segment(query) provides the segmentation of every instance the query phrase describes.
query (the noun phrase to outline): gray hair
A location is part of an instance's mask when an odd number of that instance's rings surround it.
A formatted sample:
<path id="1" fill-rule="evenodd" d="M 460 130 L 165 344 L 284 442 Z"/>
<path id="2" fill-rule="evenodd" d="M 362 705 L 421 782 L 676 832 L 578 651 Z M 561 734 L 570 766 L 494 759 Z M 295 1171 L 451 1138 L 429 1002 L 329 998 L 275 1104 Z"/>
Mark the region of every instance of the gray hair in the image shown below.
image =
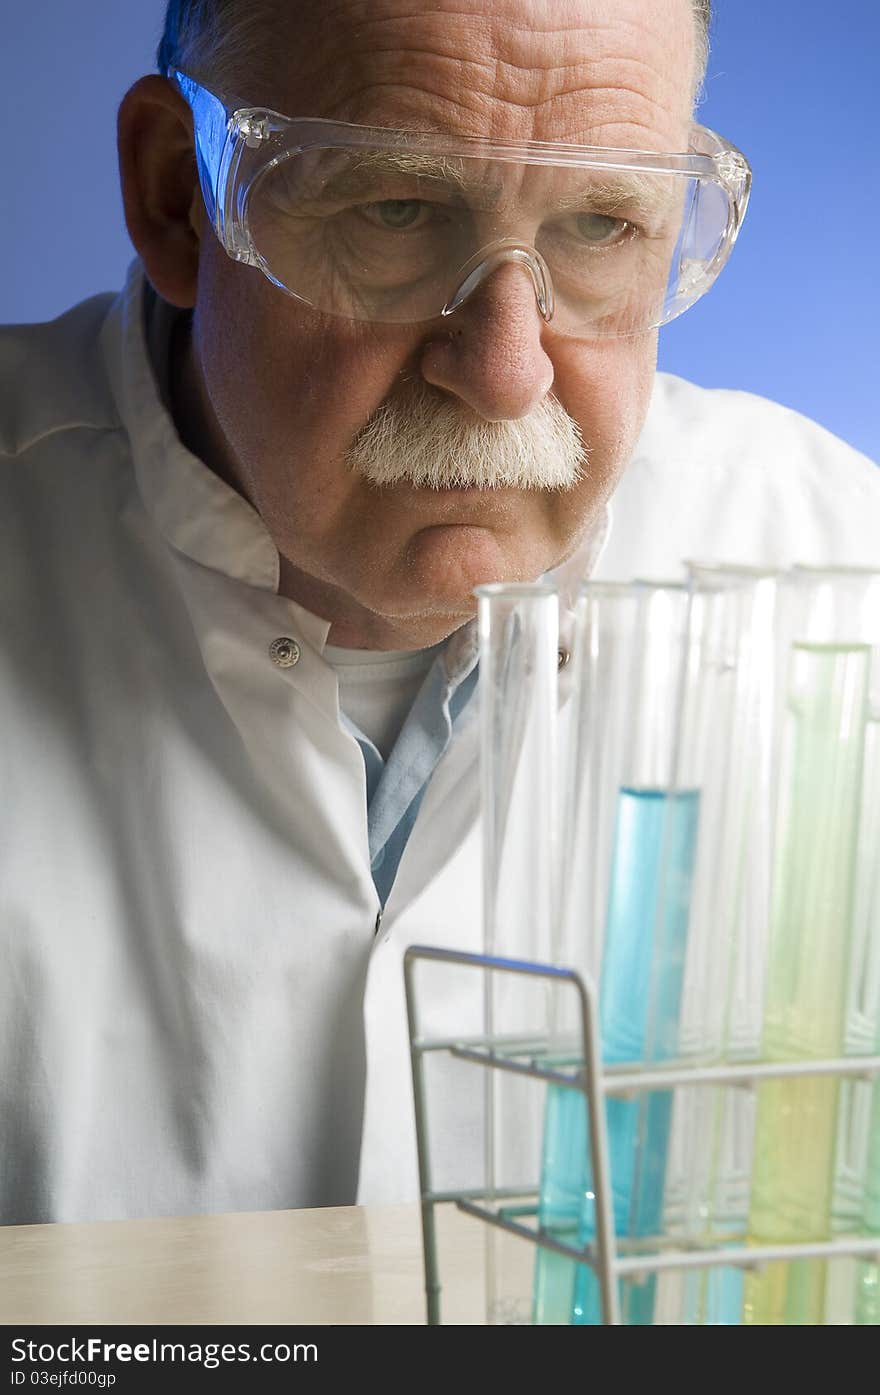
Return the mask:
<path id="1" fill-rule="evenodd" d="M 219 90 L 237 96 L 247 96 L 247 85 L 267 80 L 271 46 L 266 41 L 267 33 L 272 33 L 278 14 L 277 0 L 168 0 L 164 28 L 157 52 L 157 67 L 164 76 L 172 65 Z"/>
<path id="2" fill-rule="evenodd" d="M 696 31 L 695 62 L 695 79 L 694 84 L 695 92 L 699 93 L 707 71 L 710 47 L 710 31 L 712 15 L 712 0 L 692 0 Z"/>
<path id="3" fill-rule="evenodd" d="M 158 69 L 164 75 L 172 64 L 222 91 L 244 95 L 249 84 L 270 81 L 271 46 L 266 41 L 266 34 L 272 32 L 279 17 L 279 0 L 168 0 L 163 34 L 157 52 Z M 711 0 L 692 0 L 696 27 L 695 72 L 694 89 L 699 90 L 708 63 Z"/>

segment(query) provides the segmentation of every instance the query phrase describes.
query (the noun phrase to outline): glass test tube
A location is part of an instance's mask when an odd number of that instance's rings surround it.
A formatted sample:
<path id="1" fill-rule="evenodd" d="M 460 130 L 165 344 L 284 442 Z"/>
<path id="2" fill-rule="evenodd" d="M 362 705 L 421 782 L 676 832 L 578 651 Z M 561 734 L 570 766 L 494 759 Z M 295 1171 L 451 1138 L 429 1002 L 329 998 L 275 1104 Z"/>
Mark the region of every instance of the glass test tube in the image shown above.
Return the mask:
<path id="1" fill-rule="evenodd" d="M 856 608 L 845 599 L 839 576 L 796 568 L 783 586 L 780 671 L 785 675 L 779 770 L 779 786 L 763 1043 L 764 1056 L 773 1061 L 838 1057 L 854 1045 L 852 1012 L 854 975 L 853 949 L 864 937 L 855 925 L 862 878 L 865 775 L 869 728 L 872 650 Z M 854 1098 L 835 1076 L 805 1076 L 765 1082 L 758 1091 L 750 1230 L 751 1240 L 761 1243 L 830 1239 L 840 1158 L 835 1156 L 841 1098 Z M 746 1280 L 745 1320 L 754 1323 L 820 1323 L 826 1318 L 826 1262 L 805 1260 L 773 1263 Z"/>
<path id="2" fill-rule="evenodd" d="M 872 1086 L 869 1146 L 863 1208 L 864 1231 L 880 1236 L 880 1078 Z M 857 1264 L 854 1320 L 857 1325 L 880 1325 L 880 1264 L 873 1261 L 862 1261 Z"/>
<path id="3" fill-rule="evenodd" d="M 557 852 L 557 752 L 558 596 L 553 586 L 534 584 L 493 584 L 477 588 L 480 647 L 480 696 L 483 844 L 484 952 L 512 959 L 547 962 L 550 958 L 555 907 L 555 863 Z M 490 1199 L 532 1190 L 538 1167 L 536 1142 L 540 1134 L 541 1100 L 534 1083 L 506 1072 L 488 1069 L 486 1075 L 486 1188 Z M 513 975 L 486 973 L 486 1031 L 496 1050 L 515 1050 L 518 1042 L 546 1038 L 549 1019 L 546 989 L 536 993 L 535 984 Z M 487 1225 L 487 1316 L 490 1323 L 531 1321 L 531 1247 Z"/>
<path id="4" fill-rule="evenodd" d="M 567 713 L 561 841 L 559 914 L 552 961 L 574 967 L 598 985 L 614 826 L 619 793 L 618 762 L 610 754 L 620 718 L 608 693 L 620 694 L 629 680 L 635 601 L 631 588 L 593 582 L 589 597 L 580 594 L 572 648 L 574 694 Z M 590 1196 L 587 1123 L 582 1096 L 564 1087 L 550 1087 L 546 1099 L 538 1217 L 542 1228 L 566 1243 L 578 1243 L 584 1200 Z M 538 1249 L 535 1263 L 533 1321 L 537 1324 L 569 1324 L 572 1320 L 576 1264 L 551 1250 Z M 561 1065 L 575 1059 L 582 1046 L 573 995 L 561 993 L 551 1000 L 551 1047 L 554 1060 Z M 597 643 L 597 606 L 601 606 L 603 622 L 602 643 Z M 585 715 L 602 731 L 591 738 Z M 600 748 L 608 753 L 605 769 L 596 758 Z M 568 922 L 574 908 L 575 924 Z"/>
<path id="5" fill-rule="evenodd" d="M 677 1051 L 677 1024 L 699 803 L 699 791 L 674 784 L 689 602 L 687 587 L 677 584 L 587 582 L 581 591 L 575 647 L 575 694 L 564 843 L 565 893 L 559 958 L 600 982 L 599 1003 L 604 1063 L 663 1060 Z M 671 1098 L 665 1091 L 630 1100 L 607 1101 L 608 1139 L 617 1237 L 655 1235 L 660 1225 Z M 548 1092 L 539 1218 L 552 1231 L 586 1244 L 594 1235 L 594 1201 L 590 1181 L 582 1098 L 560 1088 Z M 542 1251 L 535 1270 L 535 1322 L 600 1322 L 599 1286 L 590 1268 Z M 650 1321 L 654 1284 L 622 1286 L 625 1321 Z M 557 1023 L 562 1040 L 569 1023 Z"/>
<path id="6" fill-rule="evenodd" d="M 776 571 L 694 562 L 688 566 L 693 590 L 691 701 L 685 711 L 683 745 L 699 768 L 703 819 L 695 876 L 681 1016 L 681 1054 L 695 1062 L 750 1059 L 759 1055 L 769 888 Z M 675 1092 L 664 1222 L 664 1233 L 684 1244 L 742 1245 L 747 1227 L 754 1114 L 754 1095 L 739 1088 L 683 1088 Z M 742 1322 L 743 1271 L 735 1265 L 716 1269 L 672 1270 L 659 1278 L 656 1322 L 729 1325 Z"/>
<path id="7" fill-rule="evenodd" d="M 862 772 L 862 792 L 856 858 L 848 981 L 844 1014 L 843 1053 L 847 1055 L 880 1054 L 880 572 L 867 569 L 795 567 L 792 576 L 810 591 L 812 599 L 808 612 L 811 635 L 820 639 L 830 634 L 862 640 L 871 646 L 868 705 Z M 879 1232 L 878 1198 L 880 1191 L 880 1120 L 877 1103 L 880 1085 L 846 1080 L 840 1086 L 831 1219 L 832 1232 Z M 880 1266 L 862 1260 L 839 1259 L 827 1267 L 825 1322 L 834 1323 L 880 1323 Z"/>

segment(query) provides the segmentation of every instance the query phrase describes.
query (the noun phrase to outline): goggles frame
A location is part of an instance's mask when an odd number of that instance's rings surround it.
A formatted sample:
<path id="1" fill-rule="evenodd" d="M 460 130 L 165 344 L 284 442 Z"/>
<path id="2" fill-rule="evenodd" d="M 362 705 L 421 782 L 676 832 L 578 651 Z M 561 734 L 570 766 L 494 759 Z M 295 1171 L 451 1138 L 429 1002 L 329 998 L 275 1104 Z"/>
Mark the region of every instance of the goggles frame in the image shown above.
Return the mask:
<path id="1" fill-rule="evenodd" d="M 172 65 L 166 73 L 192 109 L 199 180 L 207 213 L 218 240 L 231 259 L 257 268 L 270 282 L 292 298 L 321 310 L 277 278 L 253 241 L 248 222 L 249 197 L 257 180 L 282 161 L 311 149 L 336 148 L 342 150 L 385 149 L 438 157 L 484 158 L 503 162 L 645 174 L 669 174 L 710 181 L 722 189 L 727 199 L 728 221 L 714 256 L 682 296 L 673 312 L 638 332 L 647 332 L 678 316 L 709 289 L 727 261 L 745 218 L 751 187 L 751 168 L 744 154 L 712 129 L 693 122 L 690 128 L 690 150 L 678 153 L 655 153 L 631 149 L 533 141 L 517 143 L 362 125 L 312 117 L 293 117 L 214 92 Z M 497 247 L 521 247 L 528 258 L 541 258 L 531 245 L 506 238 Z M 436 315 L 451 313 L 464 297 L 458 295 Z M 352 319 L 337 311 L 321 311 Z"/>

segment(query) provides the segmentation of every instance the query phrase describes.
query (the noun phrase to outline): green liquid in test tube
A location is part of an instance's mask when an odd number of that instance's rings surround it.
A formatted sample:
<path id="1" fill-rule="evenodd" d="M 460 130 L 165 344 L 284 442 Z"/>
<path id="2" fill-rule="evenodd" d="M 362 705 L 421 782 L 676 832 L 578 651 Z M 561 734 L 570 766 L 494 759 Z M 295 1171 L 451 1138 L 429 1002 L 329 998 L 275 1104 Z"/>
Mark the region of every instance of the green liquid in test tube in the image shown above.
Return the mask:
<path id="1" fill-rule="evenodd" d="M 864 880 L 860 910 L 865 918 L 864 935 L 868 948 L 862 971 L 861 985 L 866 991 L 868 1019 L 874 1026 L 872 1051 L 880 1055 L 880 1025 L 872 1012 L 876 1004 L 875 994 L 880 986 L 880 710 L 873 695 L 866 739 L 865 783 L 863 793 L 863 825 L 861 830 Z M 880 1246 L 880 1077 L 875 1077 L 871 1092 L 869 1138 L 862 1220 L 863 1231 L 877 1236 Z M 857 1325 L 880 1325 L 880 1262 L 865 1259 L 857 1264 L 857 1275 L 854 1320 Z M 875 648 L 874 664 L 878 662 Z"/>
<path id="2" fill-rule="evenodd" d="M 699 792 L 626 787 L 620 791 L 602 967 L 600 997 L 602 1050 L 605 1063 L 659 1061 L 675 1054 L 699 810 Z M 607 1106 L 608 1140 L 616 1233 L 620 1236 L 645 1237 L 657 1235 L 661 1228 L 672 1093 L 654 1091 L 634 1100 L 609 1099 Z M 583 1098 L 577 1091 L 552 1086 L 546 1108 L 539 1221 L 560 1239 L 583 1245 L 594 1237 L 594 1211 L 587 1156 L 587 1133 Z M 601 1323 L 599 1284 L 591 1269 L 548 1251 L 541 1251 L 536 1270 L 535 1321 L 583 1324 Z M 652 1322 L 655 1280 L 649 1279 L 644 1285 L 631 1285 L 623 1303 L 626 1321 L 637 1324 Z"/>
<path id="3" fill-rule="evenodd" d="M 865 1201 L 864 1219 L 866 1232 L 877 1234 L 880 1245 L 880 1078 L 873 1086 L 872 1114 Z M 859 1266 L 856 1301 L 855 1321 L 857 1325 L 880 1325 L 880 1265 L 876 1262 L 863 1262 Z"/>
<path id="4" fill-rule="evenodd" d="M 791 677 L 783 758 L 780 818 L 773 887 L 763 1045 L 765 1058 L 772 1061 L 832 1058 L 842 1053 L 871 650 L 867 645 L 794 644 L 791 653 Z M 839 1086 L 837 1077 L 803 1076 L 766 1081 L 758 1091 L 749 1239 L 757 1245 L 830 1239 L 835 1137 Z M 824 1316 L 826 1262 L 822 1260 L 774 1261 L 745 1282 L 744 1321 L 756 1324 L 820 1324 Z"/>

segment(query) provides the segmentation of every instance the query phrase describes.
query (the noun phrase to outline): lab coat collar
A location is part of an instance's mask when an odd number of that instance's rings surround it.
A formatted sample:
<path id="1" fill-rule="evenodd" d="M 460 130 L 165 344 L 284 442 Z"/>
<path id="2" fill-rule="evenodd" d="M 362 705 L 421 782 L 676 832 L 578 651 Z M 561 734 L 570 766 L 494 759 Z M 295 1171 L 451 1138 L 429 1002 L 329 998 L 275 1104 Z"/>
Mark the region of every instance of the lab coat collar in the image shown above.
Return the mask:
<path id="1" fill-rule="evenodd" d="M 131 263 L 124 289 L 112 306 L 102 332 L 102 349 L 118 409 L 129 434 L 137 484 L 145 506 L 161 534 L 174 550 L 200 565 L 257 590 L 278 594 L 280 556 L 258 511 L 183 445 L 161 397 L 149 356 L 145 320 L 146 277 L 139 258 Z M 300 636 L 321 653 L 329 632 L 330 623 L 290 601 L 288 610 Z"/>

